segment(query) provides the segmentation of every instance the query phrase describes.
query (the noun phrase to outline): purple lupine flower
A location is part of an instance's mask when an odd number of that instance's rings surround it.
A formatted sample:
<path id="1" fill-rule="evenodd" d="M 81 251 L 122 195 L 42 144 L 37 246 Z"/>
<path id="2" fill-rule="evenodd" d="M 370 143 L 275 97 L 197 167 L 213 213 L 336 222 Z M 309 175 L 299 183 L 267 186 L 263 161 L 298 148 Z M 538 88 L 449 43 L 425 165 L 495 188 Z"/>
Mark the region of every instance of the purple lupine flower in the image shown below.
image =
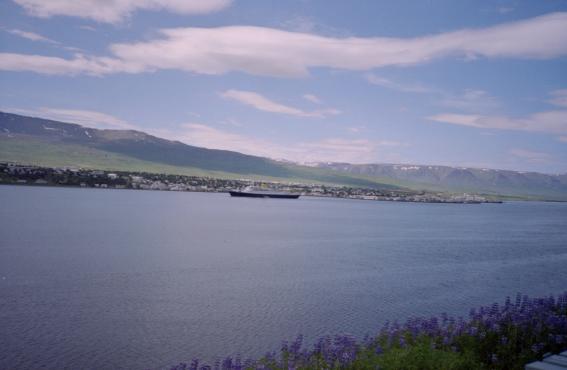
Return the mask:
<path id="1" fill-rule="evenodd" d="M 222 369 L 224 370 L 228 369 L 232 369 L 232 358 L 230 357 L 228 357 L 224 359 L 222 363 Z"/>
<path id="2" fill-rule="evenodd" d="M 243 367 L 246 369 L 247 368 L 253 367 L 254 365 L 254 361 L 252 359 L 248 358 L 244 361 Z"/>
<path id="3" fill-rule="evenodd" d="M 199 364 L 199 360 L 197 359 L 193 359 L 189 367 L 189 370 L 198 370 Z"/>
<path id="4" fill-rule="evenodd" d="M 235 359 L 233 369 L 236 370 L 242 370 L 242 368 L 241 359 L 239 354 L 238 353 Z"/>
<path id="5" fill-rule="evenodd" d="M 303 340 L 303 335 L 300 334 L 296 339 L 291 345 L 289 348 L 290 355 L 297 357 L 301 348 Z"/>
<path id="6" fill-rule="evenodd" d="M 318 366 L 320 360 L 326 361 L 324 366 L 332 368 L 349 366 L 357 357 L 361 349 L 373 350 L 378 355 L 398 344 L 402 347 L 412 344 L 415 339 L 421 336 L 428 336 L 432 346 L 441 345 L 455 352 L 459 352 L 459 337 L 463 335 L 482 338 L 498 332 L 496 346 L 508 346 L 511 341 L 516 346 L 531 349 L 534 355 L 539 354 L 544 350 L 557 350 L 561 344 L 567 341 L 567 291 L 557 297 L 534 298 L 518 295 L 514 304 L 508 296 L 504 305 L 500 306 L 496 304 L 480 307 L 476 310 L 471 310 L 471 315 L 467 321 L 460 316 L 456 319 L 442 313 L 439 317 L 421 318 L 411 318 L 402 325 L 396 322 L 392 325 L 385 323 L 377 337 L 366 336 L 361 343 L 349 335 L 338 335 L 332 339 L 328 336 L 319 339 L 311 351 L 302 350 L 303 339 L 302 335 L 290 344 L 283 342 L 281 348 L 282 358 L 278 361 L 275 352 L 270 352 L 260 361 L 247 360 L 242 364 L 239 356 L 234 360 L 229 357 L 222 362 L 217 361 L 214 366 L 215 370 L 240 370 L 244 368 L 262 369 L 273 366 L 280 368 L 288 367 L 291 369 Z M 189 364 L 179 364 L 170 370 L 208 370 L 212 368 L 196 359 Z M 483 353 L 487 361 L 498 362 L 499 348 L 493 348 L 494 353 Z"/>
<path id="7" fill-rule="evenodd" d="M 172 367 L 170 370 L 186 370 L 187 368 L 187 364 L 185 363 L 181 363 L 177 365 Z"/>

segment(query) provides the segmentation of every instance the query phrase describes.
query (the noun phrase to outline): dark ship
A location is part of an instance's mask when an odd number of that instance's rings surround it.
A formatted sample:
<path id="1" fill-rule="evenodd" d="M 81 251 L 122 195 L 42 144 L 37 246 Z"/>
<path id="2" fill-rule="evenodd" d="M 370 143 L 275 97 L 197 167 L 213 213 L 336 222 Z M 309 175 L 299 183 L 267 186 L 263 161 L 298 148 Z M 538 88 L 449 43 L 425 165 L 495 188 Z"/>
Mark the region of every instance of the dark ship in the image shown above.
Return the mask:
<path id="1" fill-rule="evenodd" d="M 230 195 L 234 197 L 239 197 L 262 198 L 267 198 L 288 199 L 295 199 L 299 198 L 300 194 L 295 194 L 279 192 L 262 190 L 252 190 L 249 188 L 245 188 L 247 189 L 236 191 L 229 191 Z"/>

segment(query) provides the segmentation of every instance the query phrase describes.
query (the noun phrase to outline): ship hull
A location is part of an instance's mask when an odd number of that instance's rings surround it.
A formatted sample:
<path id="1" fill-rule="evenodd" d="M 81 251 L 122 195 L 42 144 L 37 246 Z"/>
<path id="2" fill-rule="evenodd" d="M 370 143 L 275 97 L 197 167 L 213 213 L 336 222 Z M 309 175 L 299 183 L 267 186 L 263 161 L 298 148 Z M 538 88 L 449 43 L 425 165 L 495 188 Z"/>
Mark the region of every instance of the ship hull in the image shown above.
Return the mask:
<path id="1" fill-rule="evenodd" d="M 288 194 L 266 193 L 259 193 L 249 192 L 233 191 L 229 191 L 230 195 L 234 197 L 238 197 L 261 198 L 266 198 L 289 199 L 295 199 L 299 198 L 300 194 Z"/>

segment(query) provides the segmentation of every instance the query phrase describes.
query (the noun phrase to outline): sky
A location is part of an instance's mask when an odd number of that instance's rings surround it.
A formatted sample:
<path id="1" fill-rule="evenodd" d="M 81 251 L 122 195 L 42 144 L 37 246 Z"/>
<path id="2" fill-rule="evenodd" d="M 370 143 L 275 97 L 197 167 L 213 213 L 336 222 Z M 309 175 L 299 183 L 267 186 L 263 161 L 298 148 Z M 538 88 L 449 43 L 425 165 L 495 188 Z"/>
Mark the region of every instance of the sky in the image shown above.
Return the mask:
<path id="1" fill-rule="evenodd" d="M 47 118 L 103 129 L 135 129 L 187 144 L 301 162 L 404 163 L 567 173 L 567 0 L 515 1 L 442 0 L 354 1 L 303 0 L 291 1 L 237 0 L 0 0 L 0 107 L 2 111 Z"/>

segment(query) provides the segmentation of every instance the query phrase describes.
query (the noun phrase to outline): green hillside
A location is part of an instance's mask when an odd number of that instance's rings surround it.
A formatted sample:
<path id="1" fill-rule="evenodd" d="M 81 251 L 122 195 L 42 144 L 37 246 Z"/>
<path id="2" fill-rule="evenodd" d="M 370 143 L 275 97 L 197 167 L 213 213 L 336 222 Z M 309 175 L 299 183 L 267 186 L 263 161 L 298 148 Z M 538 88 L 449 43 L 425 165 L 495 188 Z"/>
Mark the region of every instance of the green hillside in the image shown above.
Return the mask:
<path id="1" fill-rule="evenodd" d="M 231 151 L 202 148 L 156 137 L 139 131 L 129 130 L 100 130 L 73 124 L 0 112 L 0 161 L 53 167 L 68 166 L 108 170 L 173 174 L 231 179 L 248 179 L 286 182 L 319 183 L 383 189 L 403 189 L 452 192 L 468 192 L 500 197 L 506 196 L 522 199 L 567 200 L 567 175 L 554 175 L 501 170 L 450 167 L 446 166 L 378 164 L 321 163 L 314 167 L 297 165 Z"/>
<path id="2" fill-rule="evenodd" d="M 261 168 L 256 170 L 252 169 L 247 172 L 241 169 L 237 172 L 213 170 L 204 166 L 187 166 L 161 163 L 157 161 L 145 160 L 119 153 L 112 152 L 88 146 L 47 139 L 30 135 L 15 135 L 11 136 L 0 134 L 0 162 L 12 162 L 50 167 L 77 167 L 106 170 L 174 174 L 192 176 L 199 176 L 230 179 L 240 179 L 244 178 L 291 182 L 318 183 L 376 188 L 396 188 L 393 184 L 383 183 L 374 179 L 341 174 L 328 170 L 291 165 L 274 162 L 273 168 L 268 171 L 263 172 Z"/>

